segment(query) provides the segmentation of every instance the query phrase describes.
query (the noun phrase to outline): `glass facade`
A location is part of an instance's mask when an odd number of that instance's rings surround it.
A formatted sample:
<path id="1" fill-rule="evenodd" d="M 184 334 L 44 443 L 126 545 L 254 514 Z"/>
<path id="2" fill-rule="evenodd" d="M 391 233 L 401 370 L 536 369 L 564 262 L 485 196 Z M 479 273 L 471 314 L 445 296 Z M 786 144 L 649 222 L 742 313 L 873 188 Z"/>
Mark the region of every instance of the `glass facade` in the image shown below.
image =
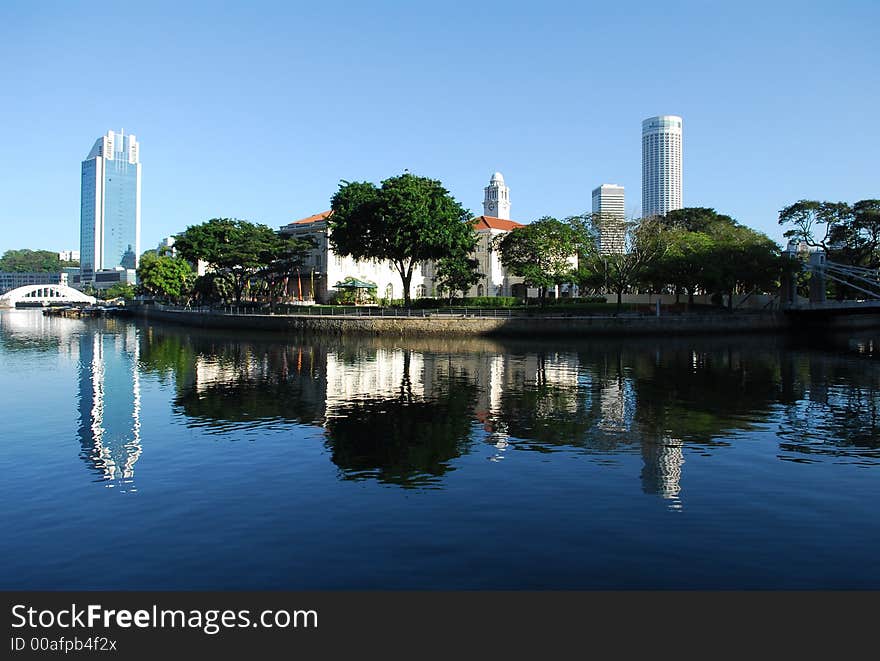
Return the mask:
<path id="1" fill-rule="evenodd" d="M 97 141 L 82 166 L 81 229 L 81 262 L 83 282 L 93 282 L 95 272 L 103 269 L 136 268 L 140 247 L 140 188 L 141 166 L 139 160 L 139 145 L 134 135 L 117 134 L 112 130 Z"/>

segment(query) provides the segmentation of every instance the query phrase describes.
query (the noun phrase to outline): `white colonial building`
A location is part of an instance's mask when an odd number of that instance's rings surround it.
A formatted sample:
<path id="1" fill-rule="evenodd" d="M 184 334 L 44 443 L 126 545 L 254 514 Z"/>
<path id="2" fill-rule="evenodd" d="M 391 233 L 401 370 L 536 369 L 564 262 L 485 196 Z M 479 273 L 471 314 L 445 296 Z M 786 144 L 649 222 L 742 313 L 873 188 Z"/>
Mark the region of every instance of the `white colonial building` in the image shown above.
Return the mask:
<path id="1" fill-rule="evenodd" d="M 300 238 L 311 238 L 315 245 L 308 253 L 301 272 L 289 288 L 294 298 L 300 298 L 304 301 L 328 302 L 336 291 L 335 285 L 348 277 L 373 283 L 377 286 L 376 294 L 377 298 L 396 299 L 403 298 L 400 274 L 386 261 L 357 260 L 337 255 L 333 250 L 328 237 L 328 218 L 332 212 L 326 211 L 293 222 L 280 228 L 282 233 Z M 503 235 L 523 225 L 510 219 L 510 193 L 501 173 L 495 172 L 484 190 L 483 215 L 473 219 L 477 242 L 474 258 L 479 262 L 479 270 L 483 275 L 478 283 L 467 292 L 467 296 L 519 296 L 527 294 L 522 279 L 509 274 L 500 261 L 497 243 Z M 438 295 L 433 263 L 417 264 L 412 277 L 410 296 L 414 298 Z"/>

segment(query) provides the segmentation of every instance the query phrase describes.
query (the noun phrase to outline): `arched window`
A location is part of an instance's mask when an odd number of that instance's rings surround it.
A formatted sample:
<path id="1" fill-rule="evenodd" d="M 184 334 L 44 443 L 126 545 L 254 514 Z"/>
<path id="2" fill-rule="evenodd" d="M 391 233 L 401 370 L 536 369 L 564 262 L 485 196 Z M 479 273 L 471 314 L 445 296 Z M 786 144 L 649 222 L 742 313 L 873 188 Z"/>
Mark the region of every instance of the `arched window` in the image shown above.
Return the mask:
<path id="1" fill-rule="evenodd" d="M 393 299 L 393 286 L 390 282 L 386 287 L 385 294 L 385 298 L 389 300 Z"/>
<path id="2" fill-rule="evenodd" d="M 484 286 L 480 283 L 477 288 L 477 296 L 481 298 L 484 294 Z"/>
<path id="3" fill-rule="evenodd" d="M 425 297 L 426 295 L 426 287 L 423 283 L 422 285 L 418 285 L 416 289 L 416 297 L 418 298 Z"/>

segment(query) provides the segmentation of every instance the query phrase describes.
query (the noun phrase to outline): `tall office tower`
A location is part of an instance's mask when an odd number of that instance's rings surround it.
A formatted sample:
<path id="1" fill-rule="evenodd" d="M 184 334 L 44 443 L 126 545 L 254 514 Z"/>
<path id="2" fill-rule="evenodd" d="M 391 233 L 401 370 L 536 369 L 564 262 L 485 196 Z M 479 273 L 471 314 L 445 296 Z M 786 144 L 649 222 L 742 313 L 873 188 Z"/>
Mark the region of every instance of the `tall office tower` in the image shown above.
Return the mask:
<path id="1" fill-rule="evenodd" d="M 506 185 L 503 177 L 500 172 L 495 172 L 491 177 L 489 185 L 484 189 L 485 193 L 483 205 L 485 216 L 494 217 L 510 220 L 510 206 L 509 189 Z"/>
<path id="2" fill-rule="evenodd" d="M 616 184 L 603 184 L 592 191 L 592 212 L 597 215 L 599 222 L 599 254 L 622 254 L 626 251 L 625 240 L 625 212 L 624 187 Z"/>
<path id="3" fill-rule="evenodd" d="M 81 283 L 94 283 L 96 270 L 120 268 L 135 269 L 140 254 L 141 194 L 141 165 L 139 161 L 139 145 L 135 136 L 111 131 L 98 139 L 82 165 L 81 210 L 81 246 L 80 251 Z"/>
<path id="4" fill-rule="evenodd" d="M 665 214 L 669 211 L 682 208 L 682 118 L 674 115 L 664 115 L 645 119 L 642 123 L 642 217 Z"/>

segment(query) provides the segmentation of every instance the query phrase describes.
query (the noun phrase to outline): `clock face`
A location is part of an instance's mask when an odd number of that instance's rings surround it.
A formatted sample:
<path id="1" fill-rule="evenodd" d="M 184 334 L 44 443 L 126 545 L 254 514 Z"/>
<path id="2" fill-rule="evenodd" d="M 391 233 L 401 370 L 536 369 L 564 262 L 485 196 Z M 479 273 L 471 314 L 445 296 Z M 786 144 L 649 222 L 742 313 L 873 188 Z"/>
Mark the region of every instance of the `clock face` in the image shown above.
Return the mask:
<path id="1" fill-rule="evenodd" d="M 494 210 L 496 205 L 495 204 L 494 202 L 490 202 L 488 205 L 488 207 L 490 210 Z"/>

